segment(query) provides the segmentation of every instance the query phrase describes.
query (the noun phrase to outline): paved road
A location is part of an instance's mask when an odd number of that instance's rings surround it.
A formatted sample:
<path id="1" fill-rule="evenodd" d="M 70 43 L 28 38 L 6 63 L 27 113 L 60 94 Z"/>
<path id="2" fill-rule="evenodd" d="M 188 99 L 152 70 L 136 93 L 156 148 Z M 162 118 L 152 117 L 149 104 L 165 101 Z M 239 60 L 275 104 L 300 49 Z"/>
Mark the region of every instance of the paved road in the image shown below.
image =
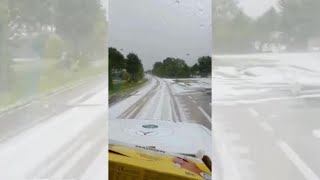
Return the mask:
<path id="1" fill-rule="evenodd" d="M 184 105 L 185 112 L 187 115 L 187 119 L 192 120 L 196 123 L 203 125 L 209 129 L 212 130 L 211 117 L 212 106 L 211 101 L 211 94 L 207 94 L 203 92 L 193 92 L 195 93 L 190 93 L 182 95 L 177 95 L 177 98 L 180 103 Z"/>
<path id="2" fill-rule="evenodd" d="M 115 118 L 126 119 L 134 119 L 155 120 L 176 121 L 191 122 L 201 124 L 211 129 L 211 94 L 203 92 L 204 91 L 190 87 L 188 92 L 183 92 L 177 91 L 175 86 L 180 86 L 173 81 L 154 77 L 150 77 L 149 81 L 152 81 L 147 85 L 151 87 L 143 92 L 137 92 L 131 96 L 136 96 L 140 98 L 125 109 L 121 104 L 116 104 L 110 107 L 109 112 L 111 112 L 111 119 L 117 119 Z M 113 115 L 112 111 L 119 111 L 119 109 L 124 109 L 121 113 Z M 124 100 L 120 103 L 126 103 L 128 100 Z M 180 88 L 189 88 L 187 87 L 177 87 Z"/>
<path id="3" fill-rule="evenodd" d="M 106 78 L 103 76 L 78 83 L 57 92 L 49 96 L 38 99 L 18 108 L 10 110 L 0 115 L 0 170 L 0 179 L 7 179 L 18 180 L 27 178 L 30 179 L 57 178 L 96 179 L 105 179 L 105 157 L 106 151 L 105 147 L 106 137 L 106 110 L 107 97 Z M 211 114 L 211 96 L 200 89 L 181 86 L 173 81 L 156 78 L 151 78 L 149 83 L 143 88 L 122 101 L 113 105 L 109 110 L 111 115 L 113 110 L 122 111 L 117 117 L 147 119 L 151 120 L 156 119 L 175 121 L 194 122 L 205 125 L 206 127 L 211 128 L 210 118 Z M 136 97 L 138 101 L 125 106 L 129 102 L 132 97 Z M 186 92 L 176 91 L 180 88 L 186 88 Z"/>
<path id="4" fill-rule="evenodd" d="M 105 144 L 106 140 L 107 84 L 105 74 L 101 76 L 89 79 L 80 82 L 67 87 L 49 96 L 38 99 L 18 108 L 5 112 L 0 115 L 0 167 L 0 179 L 13 179 L 13 180 L 42 178 L 57 178 L 96 179 L 105 179 L 105 152 L 106 154 Z"/>
<path id="5" fill-rule="evenodd" d="M 213 95 L 214 103 L 214 128 L 218 134 L 219 142 L 222 158 L 221 166 L 224 173 L 224 179 L 264 180 L 275 179 L 306 180 L 318 180 L 320 176 L 320 156 L 316 155 L 320 152 L 320 123 L 319 119 L 320 111 L 320 89 L 319 82 L 313 81 L 299 81 L 299 78 L 309 79 L 317 77 L 320 81 L 320 73 L 312 70 L 303 68 L 296 64 L 282 64 L 280 60 L 266 60 L 254 58 L 244 58 L 238 59 L 235 56 L 231 59 L 225 58 L 216 59 L 215 77 L 213 91 L 218 93 Z"/>

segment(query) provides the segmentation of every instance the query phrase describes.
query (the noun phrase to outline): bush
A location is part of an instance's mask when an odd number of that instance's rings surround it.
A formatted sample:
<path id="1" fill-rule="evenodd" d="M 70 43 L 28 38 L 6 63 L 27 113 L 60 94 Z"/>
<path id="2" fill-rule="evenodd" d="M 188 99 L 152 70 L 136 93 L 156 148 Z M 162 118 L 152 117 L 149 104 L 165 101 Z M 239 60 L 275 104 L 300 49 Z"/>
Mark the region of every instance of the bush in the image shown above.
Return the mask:
<path id="1" fill-rule="evenodd" d="M 48 39 L 46 44 L 45 51 L 45 56 L 46 58 L 59 59 L 64 51 L 65 49 L 65 44 L 62 38 L 55 34 L 52 34 Z"/>
<path id="2" fill-rule="evenodd" d="M 129 81 L 130 77 L 129 73 L 125 71 L 122 73 L 122 80 Z"/>

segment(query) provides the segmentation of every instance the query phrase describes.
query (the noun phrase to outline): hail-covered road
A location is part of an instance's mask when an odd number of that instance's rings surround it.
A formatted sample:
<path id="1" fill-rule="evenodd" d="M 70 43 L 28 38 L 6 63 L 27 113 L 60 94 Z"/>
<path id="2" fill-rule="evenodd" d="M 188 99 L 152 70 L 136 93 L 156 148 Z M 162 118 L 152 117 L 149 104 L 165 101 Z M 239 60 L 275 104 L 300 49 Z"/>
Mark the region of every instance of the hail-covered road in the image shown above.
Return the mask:
<path id="1" fill-rule="evenodd" d="M 40 96 L 18 106 L 5 110 L 0 113 L 0 179 L 7 180 L 26 180 L 55 179 L 102 180 L 106 179 L 107 129 L 106 123 L 107 119 L 107 76 L 104 74 L 97 77 L 92 77 L 64 87 L 56 90 L 48 95 Z"/>
<path id="2" fill-rule="evenodd" d="M 319 180 L 320 174 L 320 125 L 319 117 L 320 113 L 320 53 L 315 53 L 295 54 L 269 54 L 216 56 L 213 61 L 214 67 L 213 91 L 214 123 L 213 127 L 220 153 L 222 176 L 224 180 L 268 180 L 272 179 L 287 180 Z"/>
<path id="3" fill-rule="evenodd" d="M 203 125 L 210 129 L 211 129 L 211 78 L 179 79 L 163 79 L 151 76 L 148 76 L 148 82 L 144 87 L 132 93 L 128 98 L 117 103 L 109 107 L 109 116 L 110 120 L 123 119 L 155 120 L 171 121 L 178 122 L 191 122 Z"/>

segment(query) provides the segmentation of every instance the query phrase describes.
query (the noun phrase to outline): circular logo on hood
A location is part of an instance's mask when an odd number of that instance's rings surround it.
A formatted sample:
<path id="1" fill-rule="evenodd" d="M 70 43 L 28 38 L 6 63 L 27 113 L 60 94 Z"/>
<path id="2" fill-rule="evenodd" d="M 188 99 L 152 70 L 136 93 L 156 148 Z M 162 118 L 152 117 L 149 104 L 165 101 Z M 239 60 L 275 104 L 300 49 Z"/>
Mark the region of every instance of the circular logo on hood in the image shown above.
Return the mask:
<path id="1" fill-rule="evenodd" d="M 147 125 L 142 125 L 143 128 L 148 129 L 154 129 L 158 128 L 158 125 L 150 124 L 145 124 Z"/>
<path id="2" fill-rule="evenodd" d="M 158 125 L 152 124 L 143 124 L 145 125 L 141 125 L 134 127 L 136 128 L 127 128 L 126 127 L 125 132 L 130 134 L 132 135 L 141 136 L 167 136 L 173 133 L 173 130 L 168 128 L 159 127 Z"/>

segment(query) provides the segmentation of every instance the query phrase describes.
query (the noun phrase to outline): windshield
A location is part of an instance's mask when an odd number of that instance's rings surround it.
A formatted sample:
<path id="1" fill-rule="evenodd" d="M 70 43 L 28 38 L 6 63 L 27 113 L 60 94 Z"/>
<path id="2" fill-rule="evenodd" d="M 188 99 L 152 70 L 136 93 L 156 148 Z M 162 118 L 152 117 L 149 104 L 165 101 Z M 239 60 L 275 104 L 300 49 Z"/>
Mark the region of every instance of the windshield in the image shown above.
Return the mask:
<path id="1" fill-rule="evenodd" d="M 212 157 L 211 126 L 211 105 L 212 37 L 211 0 L 197 1 L 180 1 L 172 0 L 156 1 L 144 0 L 138 1 L 116 0 L 110 0 L 109 29 L 109 124 L 108 134 L 109 143 L 115 141 L 146 147 L 151 147 L 167 152 L 179 154 L 189 154 L 201 159 L 205 156 Z M 111 158 L 109 164 L 109 178 L 115 179 L 126 176 L 115 170 L 115 158 Z M 208 178 L 209 174 L 198 176 Z M 172 161 L 169 167 L 173 166 L 176 161 Z M 160 173 L 168 173 L 163 168 Z"/>

